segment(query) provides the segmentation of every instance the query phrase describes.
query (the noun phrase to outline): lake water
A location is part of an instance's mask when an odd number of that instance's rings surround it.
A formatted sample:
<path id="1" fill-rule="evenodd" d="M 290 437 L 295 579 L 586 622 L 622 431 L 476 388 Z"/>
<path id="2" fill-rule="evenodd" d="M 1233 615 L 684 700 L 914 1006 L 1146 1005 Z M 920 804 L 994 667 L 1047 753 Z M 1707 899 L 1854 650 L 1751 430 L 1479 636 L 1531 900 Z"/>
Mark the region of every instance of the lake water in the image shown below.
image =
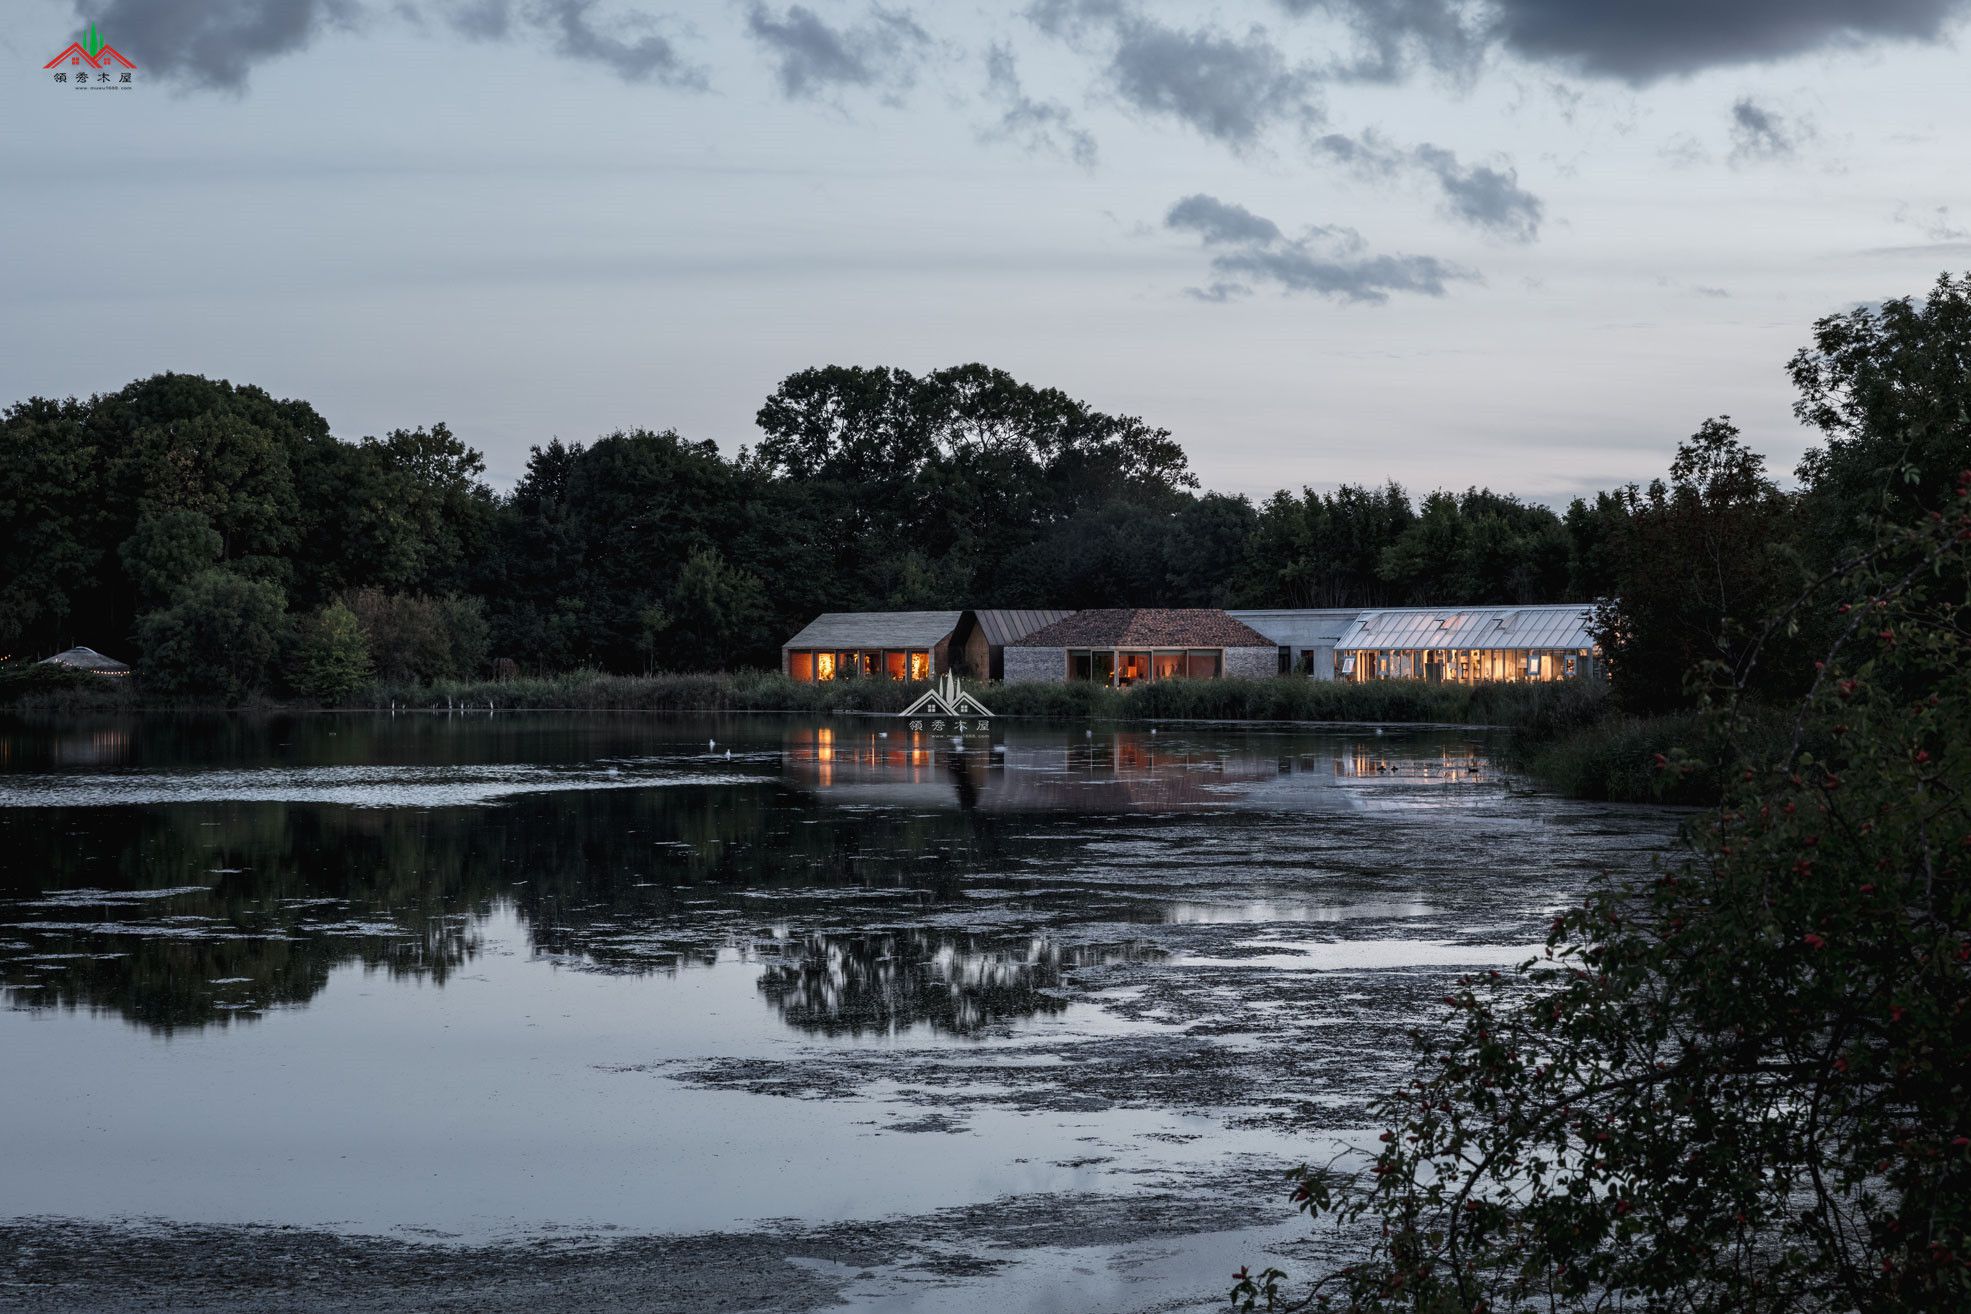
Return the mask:
<path id="1" fill-rule="evenodd" d="M 1676 826 L 1669 813 L 1557 801 L 1503 775 L 1483 739 L 1460 733 L 1340 734 L 1260 727 L 1126 729 L 1011 725 L 932 739 L 891 720 L 594 714 L 171 718 L 0 729 L 0 1125 L 8 1128 L 0 1219 L 286 1227 L 462 1248 L 551 1237 L 759 1234 L 880 1222 L 914 1258 L 887 1266 L 800 1259 L 818 1307 L 912 1308 L 933 1288 L 946 1308 L 1040 1308 L 1048 1291 L 1148 1310 L 1216 1295 L 1218 1270 L 1293 1247 L 1277 1170 L 1371 1136 L 1364 1101 L 1401 1078 L 1407 1027 L 1430 1020 L 1447 975 L 1531 957 L 1549 918 L 1596 874 L 1642 872 Z M 1002 1223 L 1049 1209 L 1016 1236 Z"/>

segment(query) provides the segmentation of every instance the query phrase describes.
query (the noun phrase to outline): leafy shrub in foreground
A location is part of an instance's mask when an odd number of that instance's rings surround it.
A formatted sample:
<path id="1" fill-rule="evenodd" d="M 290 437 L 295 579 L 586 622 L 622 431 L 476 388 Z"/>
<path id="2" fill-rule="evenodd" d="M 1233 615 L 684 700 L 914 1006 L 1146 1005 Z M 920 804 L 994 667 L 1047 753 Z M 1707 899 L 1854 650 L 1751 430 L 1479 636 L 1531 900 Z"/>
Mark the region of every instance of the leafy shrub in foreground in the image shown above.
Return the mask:
<path id="1" fill-rule="evenodd" d="M 1294 1198 L 1308 1213 L 1367 1235 L 1369 1254 L 1291 1294 L 1279 1269 L 1235 1276 L 1235 1305 L 1395 1312 L 1608 1309 L 1783 1312 L 1966 1309 L 1971 1298 L 1971 679 L 1971 471 L 1951 511 L 1910 530 L 1893 530 L 1845 580 L 1847 601 L 1824 612 L 1840 632 L 1776 750 L 1726 708 L 1710 723 L 1725 750 L 1704 761 L 1666 752 L 1657 765 L 1670 778 L 1719 771 L 1726 798 L 1691 834 L 1689 854 L 1644 890 L 1609 888 L 1554 921 L 1545 955 L 1515 972 L 1469 976 L 1444 998 L 1446 1025 L 1416 1032 L 1417 1076 L 1376 1104 L 1387 1128 L 1372 1159 L 1350 1175 L 1302 1169 Z"/>

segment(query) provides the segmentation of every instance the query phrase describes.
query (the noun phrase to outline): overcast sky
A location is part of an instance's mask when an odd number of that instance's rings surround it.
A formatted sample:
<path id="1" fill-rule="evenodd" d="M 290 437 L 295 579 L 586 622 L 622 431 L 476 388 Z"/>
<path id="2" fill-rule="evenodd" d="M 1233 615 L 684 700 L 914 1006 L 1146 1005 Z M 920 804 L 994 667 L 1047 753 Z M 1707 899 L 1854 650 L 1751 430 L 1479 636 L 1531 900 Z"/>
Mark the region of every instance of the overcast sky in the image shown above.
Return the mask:
<path id="1" fill-rule="evenodd" d="M 1783 473 L 1804 448 L 1783 367 L 1819 316 L 1858 302 L 1921 292 L 1942 269 L 1971 267 L 1970 95 L 1961 0 L 1269 0 L 1215 5 L 1099 0 L 996 4 L 559 0 L 8 0 L 0 25 L 0 400 L 104 391 L 167 368 L 223 377 L 312 401 L 345 439 L 442 419 L 485 452 L 494 482 L 510 485 L 532 444 L 640 425 L 746 445 L 758 404 L 789 371 L 829 363 L 931 368 L 977 360 L 1174 431 L 1207 488 L 1247 493 L 1393 478 L 1416 490 L 1480 484 L 1545 500 L 1652 476 L 1705 416 L 1729 412 Z M 78 92 L 40 67 L 90 23 L 138 65 L 133 92 Z"/>

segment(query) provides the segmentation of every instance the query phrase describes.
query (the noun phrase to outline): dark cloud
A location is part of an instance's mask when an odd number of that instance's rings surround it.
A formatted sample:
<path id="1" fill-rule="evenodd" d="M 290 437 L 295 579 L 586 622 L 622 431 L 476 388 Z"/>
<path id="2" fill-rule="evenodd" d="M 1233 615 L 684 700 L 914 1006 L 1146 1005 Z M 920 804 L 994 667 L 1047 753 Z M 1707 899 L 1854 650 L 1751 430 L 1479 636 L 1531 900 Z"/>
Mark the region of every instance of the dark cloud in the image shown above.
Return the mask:
<path id="1" fill-rule="evenodd" d="M 894 96 L 912 84 L 919 61 L 932 44 L 930 37 L 907 12 L 873 6 L 865 23 L 837 28 L 803 5 L 793 4 L 778 16 L 756 0 L 747 14 L 748 33 L 773 56 L 781 89 L 788 98 L 816 98 L 844 89 L 877 89 Z"/>
<path id="2" fill-rule="evenodd" d="M 1542 200 L 1518 185 L 1516 169 L 1462 164 L 1454 152 L 1427 142 L 1407 150 L 1395 147 L 1371 132 L 1358 137 L 1330 133 L 1312 143 L 1315 151 L 1366 177 L 1388 177 L 1412 170 L 1432 178 L 1442 194 L 1447 212 L 1460 221 L 1509 240 L 1530 241 L 1536 239 L 1544 211 Z"/>
<path id="3" fill-rule="evenodd" d="M 1572 65 L 1581 71 L 1640 84 L 1713 67 L 1767 62 L 1818 50 L 1886 41 L 1936 41 L 1967 6 L 1962 0 L 1704 0 L 1498 0 L 1492 29 L 1509 49 L 1527 57 Z"/>
<path id="4" fill-rule="evenodd" d="M 990 140 L 1013 140 L 1031 151 L 1047 151 L 1068 157 L 1083 168 L 1093 168 L 1097 158 L 1097 145 L 1093 135 L 1078 125 L 1069 109 L 1058 102 L 1037 100 L 1027 95 L 1019 77 L 1014 56 L 1008 47 L 996 44 L 988 49 L 986 60 L 987 95 L 1002 108 L 998 122 L 983 135 Z"/>
<path id="5" fill-rule="evenodd" d="M 1783 159 L 1796 155 L 1799 143 L 1811 133 L 1807 126 L 1742 97 L 1731 107 L 1731 158 L 1734 163 Z"/>
<path id="6" fill-rule="evenodd" d="M 77 1 L 78 17 L 96 22 L 108 40 L 139 62 L 147 73 L 202 88 L 243 91 L 251 70 L 260 62 L 305 50 L 324 31 L 352 26 L 362 15 L 354 0 L 110 0 L 106 3 Z"/>
<path id="7" fill-rule="evenodd" d="M 1936 42 L 1970 6 L 1963 0 L 1624 0 L 1278 0 L 1279 7 L 1293 14 L 1318 12 L 1340 19 L 1352 29 L 1362 49 L 1356 60 L 1362 75 L 1393 79 L 1421 60 L 1442 68 L 1471 69 L 1484 49 L 1496 45 L 1527 59 L 1639 85 L 1710 68 L 1768 62 L 1806 53 L 1890 41 Z"/>
<path id="8" fill-rule="evenodd" d="M 1442 297 L 1451 281 L 1477 281 L 1476 273 L 1429 256 L 1368 254 L 1360 235 L 1348 228 L 1314 226 L 1295 239 L 1286 237 L 1275 223 L 1235 204 L 1201 193 L 1182 198 L 1165 215 L 1166 228 L 1195 233 L 1206 247 L 1218 247 L 1210 259 L 1213 282 L 1187 291 L 1200 300 L 1221 302 L 1252 293 L 1255 284 L 1271 285 L 1286 294 L 1307 293 L 1350 302 L 1382 303 L 1398 292 Z"/>
<path id="9" fill-rule="evenodd" d="M 1102 42 L 1107 48 L 1106 82 L 1118 100 L 1139 113 L 1175 119 L 1207 136 L 1241 149 L 1252 147 L 1267 130 L 1282 123 L 1307 127 L 1321 121 L 1320 72 L 1311 65 L 1292 63 L 1258 25 L 1236 35 L 1211 28 L 1185 29 L 1166 25 L 1117 0 L 1036 0 L 1025 13 L 1045 33 L 1080 43 Z"/>

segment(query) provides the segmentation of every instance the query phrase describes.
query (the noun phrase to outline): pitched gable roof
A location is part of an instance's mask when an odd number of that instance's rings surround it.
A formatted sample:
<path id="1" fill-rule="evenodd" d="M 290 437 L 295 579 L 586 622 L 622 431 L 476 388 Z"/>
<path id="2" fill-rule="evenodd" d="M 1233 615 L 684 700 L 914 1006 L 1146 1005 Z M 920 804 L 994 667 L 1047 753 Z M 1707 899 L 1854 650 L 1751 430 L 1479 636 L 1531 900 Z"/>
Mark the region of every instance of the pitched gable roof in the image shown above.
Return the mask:
<path id="1" fill-rule="evenodd" d="M 1054 648 L 1088 647 L 1111 648 L 1192 647 L 1273 648 L 1273 641 L 1219 609 L 1137 609 L 1087 609 L 1019 639 L 1017 647 Z"/>
<path id="2" fill-rule="evenodd" d="M 1072 609 L 1035 609 L 1021 610 L 999 609 L 978 609 L 973 613 L 989 644 L 996 647 L 1017 644 L 1028 635 L 1044 627 L 1065 619 L 1075 614 Z"/>
<path id="3" fill-rule="evenodd" d="M 783 648 L 900 649 L 929 649 L 949 637 L 963 614 L 957 611 L 906 611 L 902 612 L 854 612 L 822 614 L 783 644 Z"/>

